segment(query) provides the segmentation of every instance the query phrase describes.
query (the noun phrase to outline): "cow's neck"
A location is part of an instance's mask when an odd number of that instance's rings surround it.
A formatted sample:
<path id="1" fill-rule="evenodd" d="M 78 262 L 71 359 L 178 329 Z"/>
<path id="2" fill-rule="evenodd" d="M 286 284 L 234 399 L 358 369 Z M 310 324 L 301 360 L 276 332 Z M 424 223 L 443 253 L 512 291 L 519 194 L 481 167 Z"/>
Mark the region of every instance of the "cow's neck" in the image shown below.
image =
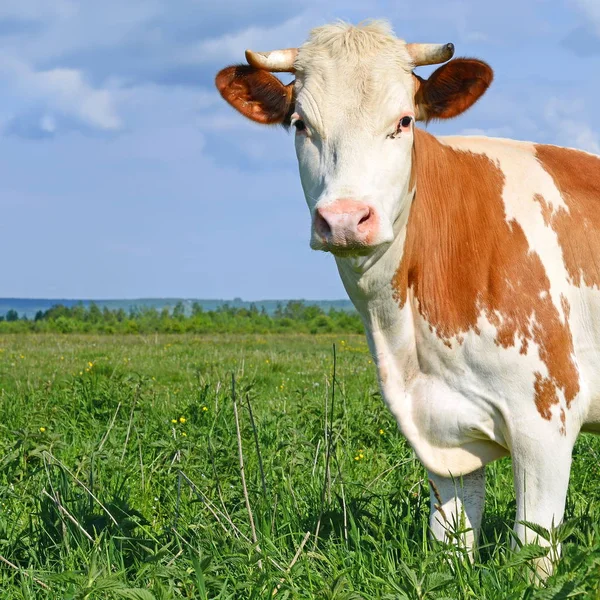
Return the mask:
<path id="1" fill-rule="evenodd" d="M 410 381 L 418 372 L 418 362 L 415 339 L 414 322 L 411 303 L 407 302 L 402 307 L 398 304 L 395 278 L 403 261 L 410 213 L 413 201 L 418 193 L 419 166 L 417 157 L 420 139 L 426 136 L 428 142 L 438 142 L 425 132 L 416 131 L 415 144 L 417 150 L 413 149 L 411 176 L 403 191 L 401 202 L 401 210 L 394 224 L 394 240 L 389 246 L 375 252 L 367 259 L 336 259 L 339 272 L 347 292 L 364 323 L 370 348 L 379 370 L 380 379 L 383 387 L 391 368 L 396 372 L 395 381 L 401 385 L 408 385 Z"/>

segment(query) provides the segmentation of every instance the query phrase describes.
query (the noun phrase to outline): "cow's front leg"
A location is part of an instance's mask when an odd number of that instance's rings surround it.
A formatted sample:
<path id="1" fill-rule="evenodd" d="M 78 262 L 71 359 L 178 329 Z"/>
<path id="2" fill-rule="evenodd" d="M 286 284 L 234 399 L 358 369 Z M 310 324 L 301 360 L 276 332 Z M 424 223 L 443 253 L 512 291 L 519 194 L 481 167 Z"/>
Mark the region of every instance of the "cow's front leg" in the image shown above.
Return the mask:
<path id="1" fill-rule="evenodd" d="M 430 500 L 431 504 L 430 525 L 432 535 L 438 540 L 459 545 L 466 548 L 472 558 L 474 545 L 476 544 L 482 518 L 485 498 L 485 468 L 483 467 L 471 473 L 457 478 L 447 477 L 442 477 L 429 472 L 430 484 Z"/>
<path id="2" fill-rule="evenodd" d="M 560 545 L 551 543 L 547 540 L 543 539 L 521 522 L 526 521 L 538 524 L 550 531 L 561 524 L 564 514 L 570 472 L 572 445 L 563 436 L 552 440 L 546 440 L 542 443 L 528 440 L 525 436 L 512 450 L 513 472 L 516 496 L 516 510 L 515 533 L 523 543 L 537 543 L 543 546 L 552 546 L 547 556 L 534 562 L 540 577 L 546 577 L 552 573 L 554 564 L 560 553 Z"/>

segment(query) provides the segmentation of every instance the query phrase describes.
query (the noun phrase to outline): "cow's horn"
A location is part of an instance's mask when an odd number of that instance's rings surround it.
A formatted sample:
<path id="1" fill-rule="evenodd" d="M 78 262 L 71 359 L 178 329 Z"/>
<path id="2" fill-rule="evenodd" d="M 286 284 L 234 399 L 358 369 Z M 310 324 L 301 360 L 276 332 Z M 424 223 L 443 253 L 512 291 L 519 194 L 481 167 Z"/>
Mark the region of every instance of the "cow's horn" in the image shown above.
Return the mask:
<path id="1" fill-rule="evenodd" d="M 248 64 L 256 68 L 267 70 L 271 72 L 294 72 L 294 62 L 298 53 L 298 48 L 289 48 L 267 52 L 255 52 L 250 50 L 246 50 L 245 54 Z"/>
<path id="2" fill-rule="evenodd" d="M 438 64 L 445 62 L 452 58 L 454 51 L 454 44 L 450 43 L 446 44 L 436 44 L 408 43 L 406 48 L 414 62 L 415 66 Z"/>

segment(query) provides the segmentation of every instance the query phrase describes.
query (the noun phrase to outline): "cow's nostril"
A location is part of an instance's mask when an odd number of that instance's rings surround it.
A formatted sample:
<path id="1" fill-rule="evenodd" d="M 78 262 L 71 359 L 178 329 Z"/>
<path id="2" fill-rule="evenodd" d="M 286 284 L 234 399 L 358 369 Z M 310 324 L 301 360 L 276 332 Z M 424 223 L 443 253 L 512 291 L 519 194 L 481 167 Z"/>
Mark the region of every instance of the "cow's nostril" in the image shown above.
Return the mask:
<path id="1" fill-rule="evenodd" d="M 360 225 L 366 222 L 371 218 L 372 212 L 370 208 L 362 215 L 358 223 L 358 225 Z"/>
<path id="2" fill-rule="evenodd" d="M 326 218 L 322 214 L 320 209 L 318 209 L 316 214 L 315 223 L 315 227 L 317 231 L 320 235 L 324 237 L 331 234 L 331 227 Z"/>

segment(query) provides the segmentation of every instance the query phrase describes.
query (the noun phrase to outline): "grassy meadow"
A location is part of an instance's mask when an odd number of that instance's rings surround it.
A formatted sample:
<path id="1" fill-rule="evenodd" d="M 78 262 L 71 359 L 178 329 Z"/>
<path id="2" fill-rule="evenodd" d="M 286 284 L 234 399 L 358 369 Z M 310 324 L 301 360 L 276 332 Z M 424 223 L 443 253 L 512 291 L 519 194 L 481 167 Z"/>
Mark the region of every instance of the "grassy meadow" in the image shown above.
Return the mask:
<path id="1" fill-rule="evenodd" d="M 535 598 L 600 598 L 600 439 L 582 435 L 576 449 L 565 525 L 556 534 L 563 543 L 563 558 L 548 584 L 533 585 L 528 559 L 538 551 L 532 546 L 510 551 L 514 499 L 509 459 L 489 465 L 482 547 L 473 565 L 457 550 L 428 542 L 429 488 L 425 472 L 399 433 L 380 396 L 364 336 L 321 334 L 225 335 L 110 335 L 13 334 L 0 336 L 0 599 L 28 599 L 316 599 Z M 236 421 L 236 411 L 244 463 L 241 471 Z M 235 405 L 232 396 L 232 375 L 235 380 Z"/>

